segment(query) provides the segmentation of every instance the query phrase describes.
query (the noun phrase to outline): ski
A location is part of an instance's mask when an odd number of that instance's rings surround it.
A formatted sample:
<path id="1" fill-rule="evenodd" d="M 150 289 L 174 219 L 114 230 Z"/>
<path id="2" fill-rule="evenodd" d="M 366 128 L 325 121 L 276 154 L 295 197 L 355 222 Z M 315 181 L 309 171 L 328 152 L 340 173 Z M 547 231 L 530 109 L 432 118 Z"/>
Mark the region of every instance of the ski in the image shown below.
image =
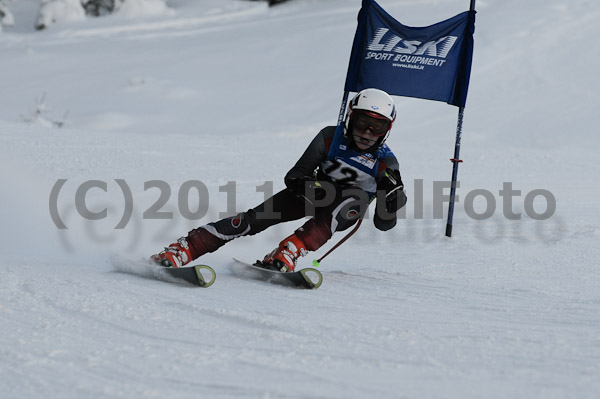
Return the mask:
<path id="1" fill-rule="evenodd" d="M 118 256 L 114 256 L 109 260 L 113 266 L 117 271 L 125 273 L 153 279 L 167 282 L 191 284 L 198 287 L 206 288 L 211 286 L 216 281 L 216 274 L 212 267 L 205 265 L 198 265 L 176 268 L 163 267 L 148 260 L 131 260 Z"/>
<path id="2" fill-rule="evenodd" d="M 213 268 L 207 265 L 195 265 L 190 267 L 170 268 L 159 266 L 157 266 L 170 276 L 176 279 L 185 281 L 199 287 L 206 288 L 211 286 L 216 281 L 216 274 Z"/>
<path id="3" fill-rule="evenodd" d="M 241 267 L 232 269 L 237 275 L 276 284 L 308 289 L 315 289 L 321 286 L 323 279 L 322 274 L 317 270 L 313 268 L 306 268 L 293 272 L 281 272 L 273 270 L 269 270 L 234 258 L 233 260 Z"/>

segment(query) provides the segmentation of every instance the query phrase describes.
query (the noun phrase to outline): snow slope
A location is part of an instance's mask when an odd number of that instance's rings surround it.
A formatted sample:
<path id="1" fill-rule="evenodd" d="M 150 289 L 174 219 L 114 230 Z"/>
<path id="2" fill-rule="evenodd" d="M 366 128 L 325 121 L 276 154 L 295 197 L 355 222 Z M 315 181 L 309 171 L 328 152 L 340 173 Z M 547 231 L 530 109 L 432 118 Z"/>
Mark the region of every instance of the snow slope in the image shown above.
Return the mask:
<path id="1" fill-rule="evenodd" d="M 0 33 L 0 133 L 1 247 L 0 274 L 0 391 L 5 398 L 130 398 L 134 397 L 281 398 L 597 398 L 600 394 L 600 298 L 598 193 L 599 101 L 595 94 L 600 5 L 590 0 L 478 1 L 474 64 L 464 126 L 459 196 L 452 239 L 443 236 L 445 223 L 433 198 L 434 182 L 449 180 L 456 119 L 455 107 L 416 99 L 396 98 L 400 114 L 388 142 L 400 160 L 409 198 L 406 216 L 391 233 L 377 232 L 367 220 L 356 235 L 321 264 L 325 282 L 317 292 L 297 290 L 238 279 L 228 268 L 234 255 L 249 260 L 260 258 L 300 224 L 280 225 L 258 236 L 237 240 L 201 261 L 216 267 L 217 283 L 205 290 L 170 284 L 116 272 L 107 260 L 114 252 L 142 259 L 193 228 L 232 210 L 230 181 L 235 181 L 235 211 L 259 204 L 266 189 L 281 190 L 283 176 L 319 129 L 336 121 L 359 3 L 353 0 L 295 0 L 270 9 L 263 3 L 238 0 L 171 1 L 172 12 L 137 20 L 116 16 L 52 26 L 48 31 L 32 32 L 36 1 L 22 0 L 11 5 L 17 24 Z M 379 4 L 404 23 L 415 26 L 432 24 L 467 9 L 469 2 L 381 0 Z M 178 198 L 186 181 L 200 181 L 209 193 L 207 215 L 199 220 L 184 219 Z M 542 189 L 556 198 L 556 211 L 548 220 L 535 220 L 526 213 L 526 194 Z M 464 201 L 475 190 L 489 190 L 496 206 L 491 218 L 476 221 L 465 212 Z M 90 222 L 79 215 L 75 202 L 77 187 L 88 180 L 106 181 L 106 192 L 96 187 L 87 192 L 86 207 L 95 213 L 107 208 L 107 218 Z M 159 198 L 159 188 L 144 189 L 144 182 L 163 180 L 172 188 L 163 211 L 173 212 L 173 220 L 150 220 L 142 216 Z M 116 179 L 127 184 L 132 193 L 133 215 L 125 228 L 117 230 L 126 202 Z M 59 179 L 66 179 L 55 206 L 68 229 L 58 230 L 51 217 L 51 192 Z M 505 181 L 519 191 L 508 208 L 500 194 Z M 184 204 L 195 212 L 199 199 L 193 188 Z M 530 204 L 539 215 L 546 210 L 546 201 L 539 196 Z M 473 203 L 478 214 L 491 205 L 478 196 Z M 522 214 L 519 220 L 508 220 L 508 213 Z M 322 255 L 341 235 L 313 256 Z"/>

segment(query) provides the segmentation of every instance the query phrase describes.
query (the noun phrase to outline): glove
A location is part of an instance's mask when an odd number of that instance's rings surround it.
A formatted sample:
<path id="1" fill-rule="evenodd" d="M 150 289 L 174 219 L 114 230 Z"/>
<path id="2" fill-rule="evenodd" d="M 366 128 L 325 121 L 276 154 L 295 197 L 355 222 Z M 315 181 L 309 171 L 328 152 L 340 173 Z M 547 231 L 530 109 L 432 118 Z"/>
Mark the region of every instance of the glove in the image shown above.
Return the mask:
<path id="1" fill-rule="evenodd" d="M 288 189 L 292 191 L 296 196 L 305 198 L 313 200 L 320 200 L 326 197 L 326 191 L 319 181 L 317 181 L 314 177 L 310 176 L 303 176 L 305 177 L 294 178 L 290 178 L 285 180 L 286 185 Z"/>
<path id="2" fill-rule="evenodd" d="M 385 190 L 385 204 L 387 212 L 394 213 L 403 207 L 404 207 L 407 202 L 407 198 L 403 190 L 405 188 L 399 171 L 389 168 L 386 169 L 384 177 L 380 181 L 378 185 L 378 190 Z"/>

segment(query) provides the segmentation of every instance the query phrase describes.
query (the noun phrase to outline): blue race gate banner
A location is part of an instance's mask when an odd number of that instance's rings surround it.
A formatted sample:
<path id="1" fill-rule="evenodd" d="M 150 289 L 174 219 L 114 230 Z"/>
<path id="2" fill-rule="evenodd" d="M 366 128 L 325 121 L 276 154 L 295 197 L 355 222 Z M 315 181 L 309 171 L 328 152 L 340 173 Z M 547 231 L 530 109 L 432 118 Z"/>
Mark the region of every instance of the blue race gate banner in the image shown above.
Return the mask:
<path id="1" fill-rule="evenodd" d="M 373 0 L 363 0 L 361 9 L 358 16 L 358 25 L 354 39 L 345 86 L 346 91 L 356 92 L 371 87 L 383 90 L 392 95 L 413 97 L 445 102 L 460 107 L 465 106 L 469 82 L 473 49 L 473 38 L 475 19 L 475 11 L 467 11 L 449 19 L 427 27 L 410 27 L 403 25 L 392 17 Z"/>

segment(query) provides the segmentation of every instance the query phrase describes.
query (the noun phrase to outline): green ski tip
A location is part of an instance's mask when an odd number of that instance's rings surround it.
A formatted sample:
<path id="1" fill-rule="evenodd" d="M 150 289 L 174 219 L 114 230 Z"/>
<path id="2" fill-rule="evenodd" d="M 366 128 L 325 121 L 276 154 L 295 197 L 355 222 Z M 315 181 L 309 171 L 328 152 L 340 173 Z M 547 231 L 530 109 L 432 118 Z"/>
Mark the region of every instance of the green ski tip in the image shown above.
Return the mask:
<path id="1" fill-rule="evenodd" d="M 315 267 L 319 267 L 320 265 L 319 261 L 315 259 L 314 261 L 313 259 L 312 265 Z"/>

